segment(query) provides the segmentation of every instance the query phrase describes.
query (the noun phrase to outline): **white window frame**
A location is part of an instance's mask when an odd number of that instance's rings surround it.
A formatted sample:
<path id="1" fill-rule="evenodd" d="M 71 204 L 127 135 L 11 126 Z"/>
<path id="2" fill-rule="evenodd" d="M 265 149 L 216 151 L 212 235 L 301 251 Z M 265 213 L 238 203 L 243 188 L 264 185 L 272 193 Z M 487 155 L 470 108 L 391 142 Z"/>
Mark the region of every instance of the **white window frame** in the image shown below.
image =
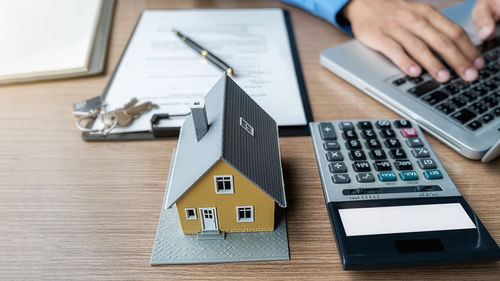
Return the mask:
<path id="1" fill-rule="evenodd" d="M 239 222 L 254 222 L 254 207 L 252 206 L 236 206 L 236 221 Z M 241 208 L 242 210 L 243 208 L 245 209 L 249 208 L 251 213 L 250 212 L 251 216 L 250 218 L 240 218 L 239 212 Z"/>
<path id="2" fill-rule="evenodd" d="M 255 132 L 254 127 L 247 122 L 243 117 L 240 117 L 240 118 L 239 122 L 241 127 L 245 129 L 251 136 L 254 136 Z"/>
<path id="3" fill-rule="evenodd" d="M 196 208 L 185 208 L 185 213 L 187 221 L 188 220 L 196 220 L 197 218 Z M 193 216 L 189 216 L 188 211 L 191 211 L 189 210 L 193 211 Z"/>
<path id="4" fill-rule="evenodd" d="M 233 176 L 231 175 L 215 175 L 214 178 L 214 185 L 216 194 L 233 194 L 234 192 Z M 219 190 L 218 187 L 218 179 L 221 178 L 226 178 L 229 177 L 230 189 L 228 190 Z"/>

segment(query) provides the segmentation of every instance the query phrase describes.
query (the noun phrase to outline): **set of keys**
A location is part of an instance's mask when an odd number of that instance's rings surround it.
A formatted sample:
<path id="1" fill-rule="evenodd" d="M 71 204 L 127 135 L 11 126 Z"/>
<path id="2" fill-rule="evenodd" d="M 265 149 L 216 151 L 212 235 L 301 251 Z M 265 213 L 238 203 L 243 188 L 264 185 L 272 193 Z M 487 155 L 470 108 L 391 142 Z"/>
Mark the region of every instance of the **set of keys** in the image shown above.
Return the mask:
<path id="1" fill-rule="evenodd" d="M 137 105 L 138 101 L 135 97 L 122 107 L 111 111 L 102 113 L 102 110 L 106 107 L 102 103 L 100 97 L 98 97 L 73 105 L 73 114 L 77 117 L 76 124 L 77 128 L 83 132 L 100 133 L 103 135 L 109 134 L 114 128 L 128 126 L 136 119 L 147 112 L 158 107 L 159 106 L 148 101 Z M 100 116 L 104 126 L 100 129 L 90 129 L 82 126 L 81 123 L 84 120 L 94 120 Z"/>

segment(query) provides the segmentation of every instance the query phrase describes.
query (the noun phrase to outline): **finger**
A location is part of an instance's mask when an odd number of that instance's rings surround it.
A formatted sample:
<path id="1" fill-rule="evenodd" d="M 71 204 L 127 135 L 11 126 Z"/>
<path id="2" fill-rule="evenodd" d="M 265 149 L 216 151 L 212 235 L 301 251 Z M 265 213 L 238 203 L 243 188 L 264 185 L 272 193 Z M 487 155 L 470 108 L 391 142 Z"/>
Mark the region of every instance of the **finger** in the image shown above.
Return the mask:
<path id="1" fill-rule="evenodd" d="M 489 39 L 494 33 L 495 26 L 494 13 L 492 8 L 487 1 L 478 1 L 473 9 L 472 16 L 476 27 L 477 33 L 480 39 L 483 40 Z"/>
<path id="2" fill-rule="evenodd" d="M 394 27 L 391 32 L 391 36 L 399 43 L 410 56 L 414 59 L 436 80 L 443 83 L 450 79 L 450 72 L 446 68 L 434 55 L 426 44 L 420 39 L 407 30 L 403 28 L 399 27 Z"/>
<path id="3" fill-rule="evenodd" d="M 415 35 L 420 38 L 437 53 L 443 58 L 450 67 L 454 69 L 457 74 L 465 81 L 473 81 L 477 79 L 478 75 L 477 69 L 473 65 L 473 64 L 458 48 L 450 38 L 432 26 L 428 21 L 421 17 L 418 17 L 415 23 L 409 24 L 406 21 L 406 28 L 409 30 Z"/>
<path id="4" fill-rule="evenodd" d="M 469 61 L 473 63 L 476 68 L 482 68 L 485 63 L 480 53 L 470 40 L 467 34 L 463 28 L 450 20 L 443 15 L 436 9 L 428 4 L 416 3 L 416 9 L 419 14 L 428 20 L 429 23 L 435 28 L 440 31 L 452 40 L 452 41 L 465 56 Z"/>
<path id="5" fill-rule="evenodd" d="M 366 44 L 373 49 L 380 52 L 390 59 L 394 64 L 406 74 L 413 77 L 418 77 L 421 73 L 421 67 L 412 59 L 407 55 L 402 46 L 395 41 L 391 38 L 383 34 L 381 34 L 373 37 L 374 40 L 366 40 L 365 44 Z"/>

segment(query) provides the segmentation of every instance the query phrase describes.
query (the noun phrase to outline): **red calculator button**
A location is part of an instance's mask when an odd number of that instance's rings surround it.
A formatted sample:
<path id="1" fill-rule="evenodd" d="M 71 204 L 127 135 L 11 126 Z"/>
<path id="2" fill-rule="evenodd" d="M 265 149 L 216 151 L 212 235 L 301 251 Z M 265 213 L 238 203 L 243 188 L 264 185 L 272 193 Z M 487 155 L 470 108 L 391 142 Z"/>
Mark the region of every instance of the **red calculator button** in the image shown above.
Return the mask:
<path id="1" fill-rule="evenodd" d="M 403 128 L 401 131 L 402 134 L 404 138 L 417 137 L 418 135 L 418 134 L 415 128 Z"/>

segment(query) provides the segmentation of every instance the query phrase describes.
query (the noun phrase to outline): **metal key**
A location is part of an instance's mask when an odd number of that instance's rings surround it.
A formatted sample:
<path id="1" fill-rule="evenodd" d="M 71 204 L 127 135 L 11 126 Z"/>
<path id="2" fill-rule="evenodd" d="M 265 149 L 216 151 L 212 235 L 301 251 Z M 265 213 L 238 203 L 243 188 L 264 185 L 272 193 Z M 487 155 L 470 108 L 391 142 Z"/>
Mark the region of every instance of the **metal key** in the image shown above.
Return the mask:
<path id="1" fill-rule="evenodd" d="M 126 126 L 132 123 L 133 120 L 139 117 L 143 114 L 159 106 L 148 101 L 138 105 L 134 105 L 139 101 L 134 97 L 131 101 L 126 104 L 123 108 L 119 108 L 109 112 L 103 114 L 101 117 L 105 127 L 103 130 L 103 135 L 107 135 L 113 128 L 118 127 Z"/>

